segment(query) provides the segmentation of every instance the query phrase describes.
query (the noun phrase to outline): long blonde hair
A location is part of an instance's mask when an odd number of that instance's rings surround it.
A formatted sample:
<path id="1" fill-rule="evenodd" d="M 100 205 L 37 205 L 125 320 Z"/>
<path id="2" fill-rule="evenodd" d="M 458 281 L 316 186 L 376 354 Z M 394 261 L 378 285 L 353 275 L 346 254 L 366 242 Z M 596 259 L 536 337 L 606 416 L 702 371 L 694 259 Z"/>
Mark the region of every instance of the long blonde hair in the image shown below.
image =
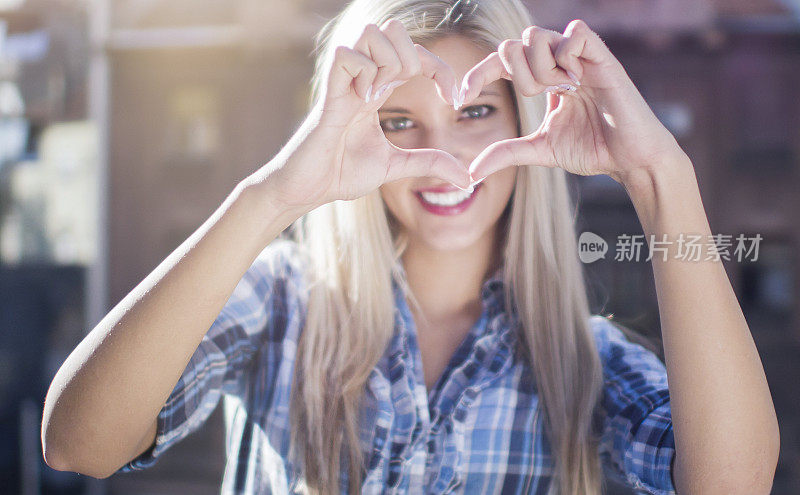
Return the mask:
<path id="1" fill-rule="evenodd" d="M 306 487 L 311 493 L 338 494 L 343 459 L 348 465 L 349 493 L 359 493 L 365 469 L 359 438 L 359 410 L 367 379 L 386 349 L 394 330 L 393 279 L 414 302 L 399 263 L 407 241 L 398 233 L 377 190 L 356 200 L 331 202 L 304 215 L 295 226 L 296 241 L 309 257 L 311 278 L 306 322 L 298 347 L 291 406 L 292 426 L 290 456 L 303 466 Z M 588 321 L 590 315 L 581 265 L 578 261 L 573 212 L 565 170 L 523 165 L 518 171 L 516 184 L 502 226 L 506 310 L 518 312 L 521 352 L 531 365 L 556 466 L 550 492 L 572 495 L 600 493 L 601 472 L 593 420 L 602 388 L 602 368 Z M 319 31 L 316 40 L 317 59 L 312 80 L 309 108 L 317 102 L 337 45 L 353 46 L 366 23 L 381 24 L 391 17 L 402 22 L 414 43 L 425 44 L 447 34 L 462 34 L 492 52 L 506 38 L 519 38 L 526 27 L 534 23 L 530 13 L 520 0 L 443 1 L 439 0 L 354 0 Z M 521 135 L 537 130 L 546 112 L 545 93 L 527 99 L 514 93 Z"/>

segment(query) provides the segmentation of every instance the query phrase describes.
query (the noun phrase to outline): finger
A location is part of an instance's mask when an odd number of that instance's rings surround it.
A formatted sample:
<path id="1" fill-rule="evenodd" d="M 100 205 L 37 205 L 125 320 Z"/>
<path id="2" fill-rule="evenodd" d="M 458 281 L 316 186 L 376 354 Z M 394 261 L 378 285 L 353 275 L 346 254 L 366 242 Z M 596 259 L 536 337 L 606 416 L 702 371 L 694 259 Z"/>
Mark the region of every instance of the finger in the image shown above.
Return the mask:
<path id="1" fill-rule="evenodd" d="M 521 40 L 515 40 L 507 39 L 498 46 L 498 55 L 505 69 L 511 76 L 515 89 L 525 96 L 533 96 L 540 93 L 545 89 L 546 85 L 537 82 L 533 76 Z"/>
<path id="2" fill-rule="evenodd" d="M 455 105 L 457 96 L 456 85 L 456 76 L 454 70 L 445 62 L 441 58 L 429 51 L 421 45 L 415 43 L 415 47 L 421 63 L 421 73 L 426 77 L 433 79 L 437 92 L 442 99 L 450 105 Z"/>
<path id="3" fill-rule="evenodd" d="M 381 25 L 380 29 L 384 34 L 391 44 L 400 62 L 401 67 L 399 72 L 394 77 L 395 80 L 387 84 L 378 85 L 376 84 L 373 99 L 375 101 L 379 100 L 383 97 L 381 104 L 387 100 L 393 89 L 403 84 L 413 76 L 421 73 L 421 63 L 416 49 L 403 24 L 399 21 L 395 19 L 389 19 Z"/>
<path id="4" fill-rule="evenodd" d="M 363 33 L 354 46 L 354 50 L 363 54 L 373 60 L 378 69 L 374 79 L 371 83 L 373 92 L 383 85 L 393 81 L 402 69 L 402 65 L 393 45 L 376 24 L 367 24 L 364 29 Z"/>
<path id="5" fill-rule="evenodd" d="M 386 37 L 392 44 L 396 52 L 401 64 L 401 71 L 394 77 L 398 80 L 407 80 L 416 75 L 421 73 L 421 64 L 419 56 L 415 47 L 404 25 L 399 21 L 395 19 L 389 19 L 380 27 Z"/>
<path id="6" fill-rule="evenodd" d="M 511 166 L 534 165 L 538 166 L 553 167 L 557 166 L 545 138 L 541 133 L 536 135 L 509 139 L 494 143 L 482 151 L 473 161 L 470 165 L 469 170 L 473 186 L 495 172 Z"/>
<path id="7" fill-rule="evenodd" d="M 378 70 L 376 64 L 368 57 L 345 46 L 338 46 L 335 50 L 335 54 L 328 78 L 327 89 L 328 93 L 326 97 L 336 98 L 345 96 L 354 90 L 360 99 L 365 99 L 368 90 Z"/>
<path id="8" fill-rule="evenodd" d="M 583 69 L 579 59 L 585 48 L 587 37 L 581 30 L 576 30 L 575 27 L 570 28 L 568 27 L 564 34 L 564 40 L 559 44 L 554 53 L 554 57 L 557 63 L 566 71 L 568 75 L 575 84 L 580 84 L 579 80 L 583 73 Z M 573 27 L 574 23 L 569 23 Z"/>
<path id="9" fill-rule="evenodd" d="M 562 42 L 563 36 L 559 33 L 536 26 L 530 26 L 523 31 L 522 45 L 533 76 L 539 83 L 548 86 L 555 86 L 561 84 L 574 84 L 564 68 L 559 67 L 555 59 L 554 52 Z"/>
<path id="10" fill-rule="evenodd" d="M 477 97 L 485 86 L 500 78 L 512 80 L 511 76 L 505 68 L 497 52 L 493 52 L 467 72 L 462 80 L 461 89 L 462 102 L 465 104 Z"/>
<path id="11" fill-rule="evenodd" d="M 563 35 L 565 39 L 555 51 L 555 57 L 559 65 L 574 74 L 578 83 L 583 74 L 583 67 L 579 59 L 595 64 L 608 64 L 615 65 L 616 59 L 602 40 L 583 20 L 575 19 L 568 24 Z"/>
<path id="12" fill-rule="evenodd" d="M 436 149 L 401 149 L 394 146 L 395 151 L 390 158 L 385 182 L 389 182 L 404 178 L 417 177 L 435 177 L 449 182 L 462 189 L 468 189 L 471 180 L 465 166 L 450 154 L 444 151 Z"/>

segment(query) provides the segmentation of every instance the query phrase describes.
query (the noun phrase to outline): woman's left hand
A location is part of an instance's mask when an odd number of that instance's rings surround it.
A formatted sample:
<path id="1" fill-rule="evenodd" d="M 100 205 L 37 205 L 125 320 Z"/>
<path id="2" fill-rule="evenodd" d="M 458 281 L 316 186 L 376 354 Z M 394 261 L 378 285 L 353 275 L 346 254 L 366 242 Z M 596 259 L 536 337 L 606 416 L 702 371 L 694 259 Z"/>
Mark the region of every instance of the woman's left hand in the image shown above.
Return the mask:
<path id="1" fill-rule="evenodd" d="M 473 160 L 470 170 L 474 184 L 496 171 L 514 165 L 534 165 L 561 168 L 569 172 L 582 175 L 606 174 L 623 184 L 633 171 L 651 171 L 661 166 L 668 166 L 674 159 L 685 155 L 672 135 L 655 116 L 621 65 L 597 34 L 581 20 L 573 20 L 562 34 L 535 26 L 526 27 L 521 39 L 508 39 L 464 76 L 462 88 L 463 102 L 476 98 L 484 86 L 500 78 L 511 80 L 520 95 L 533 96 L 547 90 L 547 112 L 539 128 L 530 135 L 494 142 Z M 574 89 L 562 89 L 557 85 L 571 85 Z M 571 71 L 579 85 L 570 76 Z"/>

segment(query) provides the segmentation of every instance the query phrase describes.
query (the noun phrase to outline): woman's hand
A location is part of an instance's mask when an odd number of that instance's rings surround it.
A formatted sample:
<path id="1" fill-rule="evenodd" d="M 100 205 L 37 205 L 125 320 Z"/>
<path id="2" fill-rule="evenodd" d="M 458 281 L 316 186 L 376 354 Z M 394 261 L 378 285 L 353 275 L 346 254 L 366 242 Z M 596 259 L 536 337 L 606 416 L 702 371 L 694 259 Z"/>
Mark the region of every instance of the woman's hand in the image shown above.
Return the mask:
<path id="1" fill-rule="evenodd" d="M 389 20 L 380 27 L 373 24 L 367 25 L 353 47 L 338 46 L 320 97 L 299 130 L 277 156 L 277 171 L 275 164 L 269 164 L 247 179 L 250 183 L 269 183 L 276 200 L 283 206 L 312 208 L 336 200 L 352 200 L 378 189 L 382 184 L 403 178 L 427 176 L 443 179 L 461 188 L 467 188 L 470 183 L 469 171 L 453 155 L 437 149 L 402 150 L 389 142 L 380 126 L 377 112 L 395 87 L 420 74 L 433 79 L 439 94 L 447 104 L 454 105 L 458 93 L 455 71 L 441 59 L 421 46 L 412 42 L 405 28 L 399 21 Z"/>
<path id="2" fill-rule="evenodd" d="M 496 142 L 487 148 L 469 165 L 474 184 L 496 171 L 512 165 L 533 165 L 562 168 L 569 172 L 582 175 L 607 174 L 623 185 L 632 172 L 655 169 L 672 158 L 683 154 L 675 139 L 656 117 L 638 91 L 619 62 L 596 33 L 580 20 L 573 20 L 562 34 L 535 26 L 526 27 L 521 40 L 505 40 L 499 47 L 465 75 L 462 88 L 463 102 L 469 102 L 480 93 L 482 87 L 500 78 L 511 80 L 518 92 L 525 96 L 533 96 L 547 90 L 547 112 L 541 126 L 530 135 Z"/>

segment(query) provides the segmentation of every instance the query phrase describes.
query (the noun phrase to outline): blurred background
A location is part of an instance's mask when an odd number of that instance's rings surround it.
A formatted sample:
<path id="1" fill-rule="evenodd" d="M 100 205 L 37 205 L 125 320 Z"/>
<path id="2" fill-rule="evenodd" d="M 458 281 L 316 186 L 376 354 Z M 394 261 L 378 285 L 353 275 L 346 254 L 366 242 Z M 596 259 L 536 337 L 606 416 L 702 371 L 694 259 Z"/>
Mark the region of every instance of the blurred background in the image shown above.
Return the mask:
<path id="1" fill-rule="evenodd" d="M 104 315 L 210 216 L 237 183 L 275 155 L 304 118 L 312 63 L 312 36 L 345 3 L 338 0 L 0 0 L 0 486 L 3 493 L 114 494 L 218 494 L 224 461 L 223 407 L 218 407 L 204 427 L 173 448 L 151 470 L 99 479 L 50 469 L 43 462 L 39 437 L 42 406 L 49 382 L 67 355 Z M 537 24 L 561 32 L 572 19 L 581 18 L 602 36 L 653 109 L 693 160 L 713 233 L 762 235 L 757 260 L 724 262 L 764 362 L 781 425 L 781 453 L 773 494 L 800 494 L 800 326 L 797 249 L 800 232 L 800 1 L 790 0 L 527 0 Z M 609 257 L 586 266 L 594 312 L 613 313 L 620 322 L 656 339 L 661 335 L 650 263 L 615 261 Z M 579 204 L 579 231 L 590 230 L 612 243 L 619 234 L 642 233 L 625 190 L 608 177 L 572 177 Z M 611 483 L 609 493 L 633 493 Z"/>

